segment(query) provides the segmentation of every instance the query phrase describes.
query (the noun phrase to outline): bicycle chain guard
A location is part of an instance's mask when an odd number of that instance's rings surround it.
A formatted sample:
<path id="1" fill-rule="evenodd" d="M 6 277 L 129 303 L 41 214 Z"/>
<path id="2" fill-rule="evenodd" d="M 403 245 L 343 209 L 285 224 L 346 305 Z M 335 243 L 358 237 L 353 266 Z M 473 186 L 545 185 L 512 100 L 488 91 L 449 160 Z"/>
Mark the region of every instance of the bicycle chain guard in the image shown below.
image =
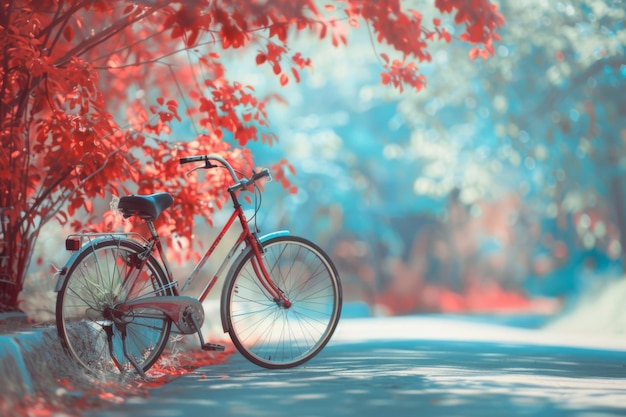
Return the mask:
<path id="1" fill-rule="evenodd" d="M 183 334 L 190 334 L 198 332 L 204 320 L 204 310 L 201 303 L 195 298 L 187 296 L 153 296 L 134 300 L 121 304 L 118 308 L 124 311 L 128 311 L 141 308 L 152 309 L 160 311 L 167 315 L 176 325 Z"/>

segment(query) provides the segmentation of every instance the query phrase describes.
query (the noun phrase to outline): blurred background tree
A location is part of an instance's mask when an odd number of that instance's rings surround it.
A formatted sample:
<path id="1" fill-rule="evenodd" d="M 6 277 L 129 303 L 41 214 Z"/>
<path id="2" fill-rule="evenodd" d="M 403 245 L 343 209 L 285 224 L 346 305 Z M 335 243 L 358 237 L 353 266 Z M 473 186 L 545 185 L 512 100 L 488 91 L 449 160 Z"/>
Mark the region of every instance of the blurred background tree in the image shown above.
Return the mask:
<path id="1" fill-rule="evenodd" d="M 284 152 L 299 171 L 300 193 L 282 204 L 285 224 L 299 224 L 303 233 L 316 233 L 331 248 L 337 244 L 340 264 L 345 255 L 344 278 L 357 296 L 392 312 L 437 311 L 554 311 L 581 292 L 622 275 L 626 232 L 624 225 L 624 182 L 626 123 L 625 7 L 623 1 L 601 0 L 541 1 L 518 2 L 505 0 L 498 2 L 507 22 L 492 60 L 469 61 L 470 48 L 432 48 L 432 64 L 421 67 L 429 82 L 421 93 L 397 95 L 376 85 L 371 71 L 377 64 L 366 28 L 356 35 L 347 59 L 330 51 L 311 51 L 313 57 L 323 54 L 322 64 L 305 81 L 308 91 L 286 94 L 290 107 L 269 109 L 284 140 Z M 449 20 L 441 23 L 456 37 Z M 556 301 L 544 303 L 543 296 Z"/>

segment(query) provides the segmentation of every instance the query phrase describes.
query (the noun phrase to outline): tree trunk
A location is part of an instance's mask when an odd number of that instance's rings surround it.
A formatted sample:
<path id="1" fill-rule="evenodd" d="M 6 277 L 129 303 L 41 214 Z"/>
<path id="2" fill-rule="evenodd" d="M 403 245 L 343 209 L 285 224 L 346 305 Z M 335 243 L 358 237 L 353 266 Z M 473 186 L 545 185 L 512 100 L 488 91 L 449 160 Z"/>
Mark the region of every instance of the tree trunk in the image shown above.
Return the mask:
<path id="1" fill-rule="evenodd" d="M 8 254 L 12 253 L 5 247 L 0 249 L 0 312 L 9 311 L 14 311 L 18 309 L 18 297 L 22 287 L 21 282 L 23 281 L 13 275 L 11 258 Z"/>
<path id="2" fill-rule="evenodd" d="M 30 227 L 22 228 L 13 223 L 20 222 L 21 224 L 21 219 L 17 219 L 4 215 L 0 208 L 0 221 L 2 221 L 2 227 L 0 230 L 0 312 L 5 311 L 15 311 L 19 310 L 18 306 L 20 293 L 29 267 L 32 249 L 37 239 L 37 233 L 32 233 Z"/>

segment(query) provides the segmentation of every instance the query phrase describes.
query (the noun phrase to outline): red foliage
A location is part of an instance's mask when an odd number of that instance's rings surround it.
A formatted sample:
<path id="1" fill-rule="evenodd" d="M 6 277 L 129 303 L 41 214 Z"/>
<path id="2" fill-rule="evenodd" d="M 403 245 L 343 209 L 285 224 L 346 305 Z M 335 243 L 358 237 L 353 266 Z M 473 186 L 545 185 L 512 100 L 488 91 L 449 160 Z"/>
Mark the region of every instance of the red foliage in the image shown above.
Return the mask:
<path id="1" fill-rule="evenodd" d="M 382 81 L 402 90 L 404 84 L 420 90 L 426 83 L 415 62 L 429 61 L 428 42 L 452 39 L 437 19 L 430 30 L 424 26 L 419 12 L 403 9 L 399 0 L 339 0 L 320 10 L 313 0 L 282 0 L 262 1 L 158 0 L 147 2 L 56 0 L 1 0 L 0 5 L 0 205 L 1 229 L 0 274 L 8 275 L 13 287 L 1 289 L 0 294 L 10 295 L 5 303 L 14 305 L 29 264 L 40 226 L 53 218 L 73 229 L 83 228 L 83 222 L 69 220 L 79 211 L 95 216 L 92 199 L 132 192 L 171 191 L 176 197 L 175 207 L 162 219 L 162 228 L 190 238 L 194 217 L 203 216 L 208 220 L 225 199 L 222 186 L 228 179 L 222 172 L 210 173 L 206 179 L 185 178 L 177 165 L 178 156 L 205 153 L 220 153 L 243 172 L 249 173 L 254 162 L 245 144 L 259 139 L 271 145 L 277 139 L 270 129 L 265 107 L 269 98 L 258 97 L 251 86 L 229 79 L 218 52 L 219 48 L 257 48 L 256 64 L 270 67 L 282 86 L 301 79 L 300 72 L 313 65 L 310 59 L 289 49 L 290 34 L 309 30 L 321 40 L 329 37 L 334 47 L 347 43 L 346 31 L 362 24 L 370 26 L 379 42 L 388 44 L 401 55 L 397 59 L 385 59 Z M 466 27 L 460 39 L 484 48 L 471 56 L 491 53 L 495 31 L 504 21 L 489 0 L 434 0 L 441 13 L 454 13 L 455 23 Z M 187 138 L 169 138 L 174 123 L 189 119 L 195 132 Z M 283 169 L 290 167 L 284 162 L 277 164 L 276 178 L 293 191 Z M 95 222 L 93 218 L 84 220 L 98 230 L 111 225 L 110 221 Z"/>
<path id="2" fill-rule="evenodd" d="M 516 291 L 507 290 L 496 284 L 469 287 L 460 293 L 452 291 L 444 286 L 430 285 L 421 287 L 418 296 L 411 292 L 407 293 L 398 293 L 390 290 L 383 292 L 376 301 L 379 307 L 385 310 L 387 314 L 394 315 L 411 314 L 417 312 L 470 313 L 553 313 L 557 304 L 550 300 L 532 300 Z"/>

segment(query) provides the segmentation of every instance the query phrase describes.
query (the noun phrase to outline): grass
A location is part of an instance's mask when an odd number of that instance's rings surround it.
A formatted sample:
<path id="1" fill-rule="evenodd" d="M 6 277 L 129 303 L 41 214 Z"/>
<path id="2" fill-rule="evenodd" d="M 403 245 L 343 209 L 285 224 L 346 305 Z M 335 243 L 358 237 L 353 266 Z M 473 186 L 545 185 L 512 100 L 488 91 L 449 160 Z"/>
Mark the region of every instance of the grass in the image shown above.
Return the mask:
<path id="1" fill-rule="evenodd" d="M 149 379 L 144 379 L 135 373 L 119 374 L 108 373 L 96 374 L 87 371 L 69 357 L 62 347 L 55 330 L 54 326 L 41 329 L 41 341 L 32 345 L 22 342 L 17 342 L 22 356 L 6 355 L 0 363 L 0 385 L 2 389 L 0 397 L 0 415 L 4 417 L 55 417 L 82 416 L 88 411 L 109 407 L 113 404 L 124 402 L 129 397 L 148 397 L 151 389 L 166 383 L 181 375 L 192 372 L 199 367 L 223 362 L 233 350 L 231 346 L 224 352 L 205 352 L 200 350 L 196 344 L 186 344 L 184 338 L 172 338 L 166 350 L 159 360 L 147 374 Z M 2 330 L 5 334 L 25 329 L 11 324 L 4 324 Z"/>

